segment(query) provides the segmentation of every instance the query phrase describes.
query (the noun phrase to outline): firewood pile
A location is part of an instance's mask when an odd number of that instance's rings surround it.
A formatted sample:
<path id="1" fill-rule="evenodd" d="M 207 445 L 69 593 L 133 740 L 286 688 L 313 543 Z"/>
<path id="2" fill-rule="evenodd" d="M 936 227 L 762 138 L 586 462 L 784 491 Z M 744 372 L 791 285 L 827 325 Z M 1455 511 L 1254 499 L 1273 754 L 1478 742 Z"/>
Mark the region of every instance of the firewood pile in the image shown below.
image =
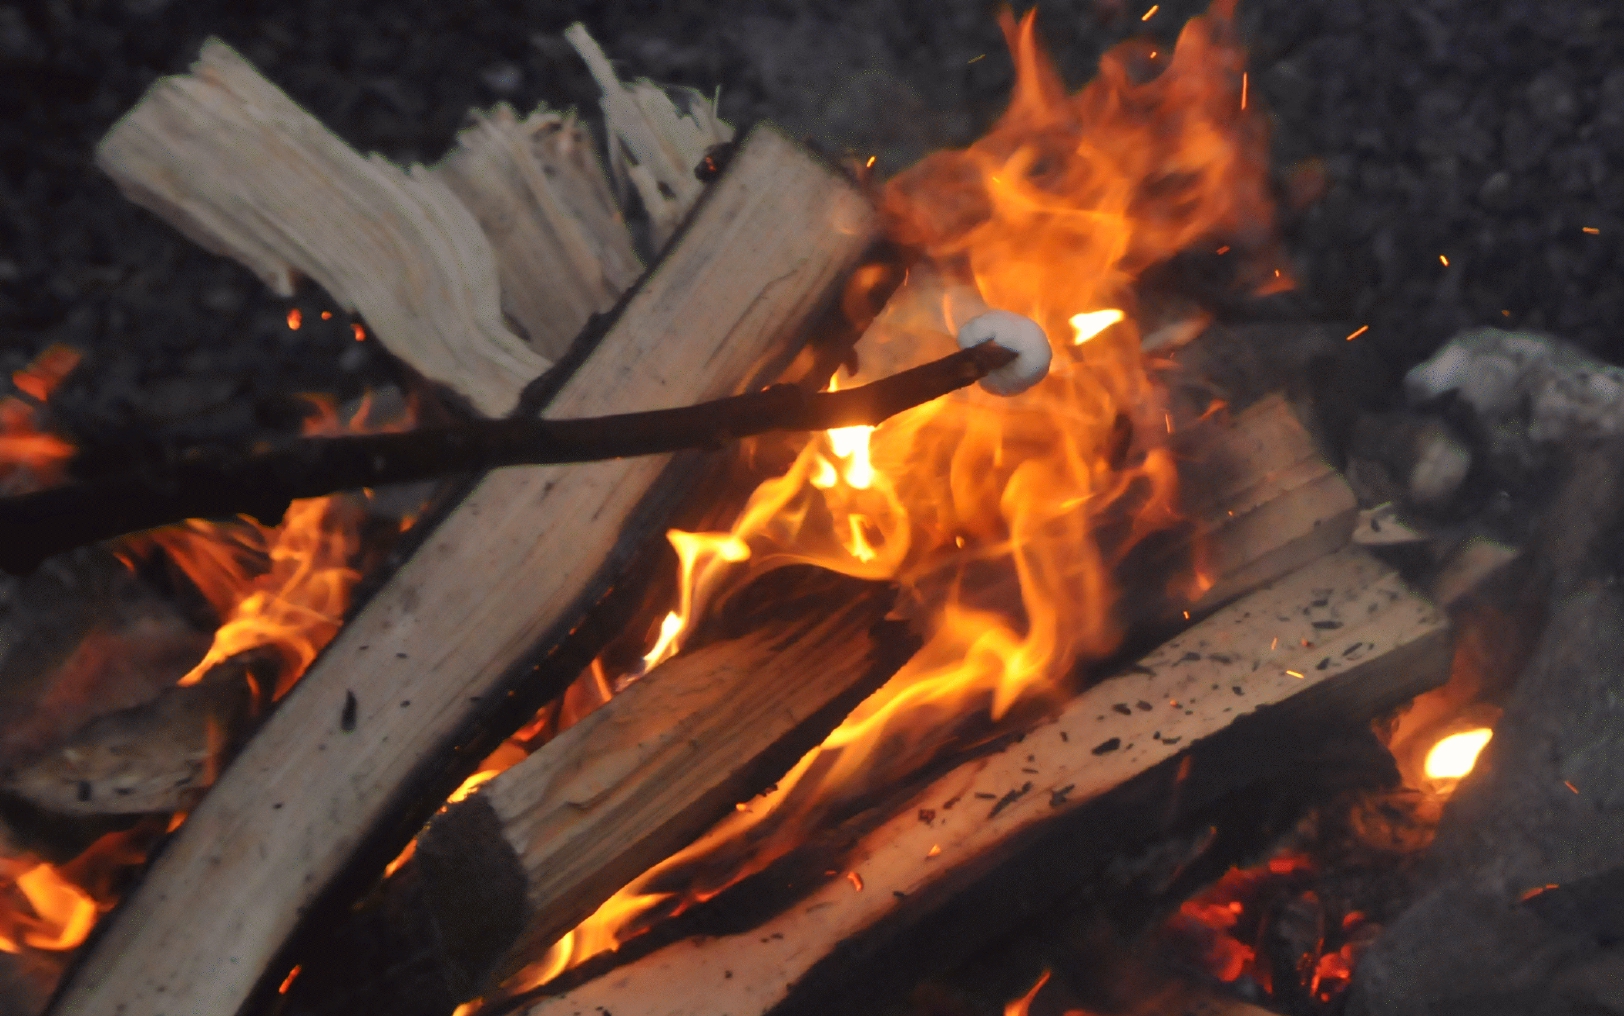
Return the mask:
<path id="1" fill-rule="evenodd" d="M 1045 384 L 1110 393 L 1101 445 L 1073 455 L 1111 477 L 1024 530 L 920 515 L 917 535 L 848 506 L 902 489 L 872 424 L 821 427 L 830 455 L 758 442 L 740 457 L 684 451 L 497 469 L 445 486 L 372 591 L 291 676 L 250 651 L 118 703 L 37 715 L 34 726 L 0 726 L 0 794 L 83 831 L 139 815 L 152 855 L 50 993 L 0 954 L 0 1000 L 63 1016 L 550 1013 L 785 1014 L 849 1010 L 870 973 L 905 955 L 957 956 L 1013 935 L 1047 896 L 1074 894 L 1112 862 L 1153 848 L 1280 767 L 1309 740 L 1377 722 L 1450 679 L 1458 616 L 1513 579 L 1532 576 L 1551 617 L 1507 713 L 1616 641 L 1603 560 L 1616 496 L 1619 376 L 1543 339 L 1494 332 L 1464 336 L 1406 379 L 1407 408 L 1340 419 L 1302 383 L 1305 372 L 1339 369 L 1345 337 L 1309 325 L 1226 326 L 1147 299 L 1145 344 L 1122 311 L 1075 315 L 1076 338 Z M 482 110 L 437 166 L 405 168 L 352 150 L 221 42 L 208 43 L 190 73 L 160 80 L 100 144 L 97 160 L 128 197 L 287 295 L 304 278 L 365 319 L 375 338 L 472 416 L 566 420 L 689 406 L 788 382 L 805 394 L 940 363 L 957 324 L 1022 291 L 973 273 L 974 242 L 920 211 L 953 168 L 931 160 L 883 191 L 857 166 L 836 169 L 767 124 L 738 140 L 702 94 L 622 81 L 579 25 L 565 35 L 600 87 L 602 139 L 576 114 Z M 1546 943 L 1540 920 L 1569 936 L 1483 991 L 1502 1000 L 1561 976 L 1580 986 L 1608 970 L 1608 913 L 1597 913 L 1612 874 L 1593 856 L 1548 865 L 1532 832 L 1520 881 L 1547 879 L 1508 916 L 1493 860 L 1473 838 L 1542 757 L 1554 730 L 1546 718 L 1509 731 L 1494 767 L 1442 826 L 1437 864 L 1460 864 L 1378 948 L 1352 1002 L 1380 1007 L 1438 974 L 1413 962 L 1429 908 L 1468 904 L 1496 913 L 1482 934 Z M 187 672 L 206 649 L 171 605 L 121 602 L 102 654 L 151 653 L 145 673 Z M 1065 646 L 1024 679 L 989 680 L 901 725 L 915 675 L 999 656 L 1008 670 L 1043 636 Z M 824 499 L 815 511 L 785 496 L 775 510 L 829 525 L 850 565 L 839 574 L 761 520 L 774 483 L 741 490 L 766 463 Z M 1554 446 L 1576 432 L 1598 441 L 1537 526 L 1516 530 L 1488 487 L 1524 493 L 1564 464 Z M 1082 526 L 1095 556 L 1050 575 L 1019 544 Z M 981 478 L 952 457 L 981 439 L 958 431 L 918 452 L 973 501 Z M 654 646 L 610 681 L 603 663 L 638 639 L 673 584 L 682 598 Z M 676 580 L 655 578 L 668 526 L 728 526 L 733 513 L 763 529 L 671 534 L 683 563 Z M 1029 28 L 1008 24 L 1031 75 L 1009 121 L 1046 97 Z M 1160 1001 L 1201 1011 L 1247 1013 L 1245 1004 L 1185 983 Z M 1026 598 L 1046 581 L 1096 608 L 1104 620 L 1068 615 Z M 82 550 L 111 603 L 129 583 L 112 553 Z M 945 661 L 940 640 L 958 610 L 981 637 Z M 990 415 L 990 395 L 947 396 L 963 427 Z M 1230 71 L 1222 18 L 1206 24 L 1215 81 Z M 1267 287 L 1268 240 L 1247 248 L 1241 277 Z M 1563 760 L 1545 782 L 1604 785 L 1595 769 Z M 1159 262 L 1125 242 L 1101 278 Z M 979 469 L 1020 484 L 1000 442 Z M 0 866 L 25 852 L 0 823 Z M 988 619 L 996 606 L 1022 615 L 1013 628 Z M 713 538 L 703 558 L 678 538 Z M 1011 457 L 1031 434 L 1009 425 Z M 1137 382 L 1152 357 L 1160 383 Z"/>

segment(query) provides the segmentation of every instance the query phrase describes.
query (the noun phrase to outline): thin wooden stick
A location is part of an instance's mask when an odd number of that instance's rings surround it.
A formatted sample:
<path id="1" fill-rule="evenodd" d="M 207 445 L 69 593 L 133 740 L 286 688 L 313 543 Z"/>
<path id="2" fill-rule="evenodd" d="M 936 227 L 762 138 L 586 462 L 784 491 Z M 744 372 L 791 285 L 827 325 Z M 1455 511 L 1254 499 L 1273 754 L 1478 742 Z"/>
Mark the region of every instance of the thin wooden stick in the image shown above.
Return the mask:
<path id="1" fill-rule="evenodd" d="M 579 463 L 717 447 L 737 438 L 777 431 L 814 430 L 877 424 L 899 412 L 962 388 L 1014 359 L 1015 353 L 989 342 L 851 390 L 815 394 L 784 383 L 756 392 L 679 408 L 569 420 L 523 419 L 480 420 L 456 426 L 386 434 L 301 438 L 267 450 L 213 454 L 184 451 L 146 468 L 0 500 L 0 530 L 13 535 L 0 550 L 0 567 L 14 574 L 28 571 L 50 555 L 102 539 L 187 519 L 247 513 L 270 525 L 280 519 L 290 500 L 360 487 L 421 480 L 458 472 L 487 470 L 503 466 Z"/>

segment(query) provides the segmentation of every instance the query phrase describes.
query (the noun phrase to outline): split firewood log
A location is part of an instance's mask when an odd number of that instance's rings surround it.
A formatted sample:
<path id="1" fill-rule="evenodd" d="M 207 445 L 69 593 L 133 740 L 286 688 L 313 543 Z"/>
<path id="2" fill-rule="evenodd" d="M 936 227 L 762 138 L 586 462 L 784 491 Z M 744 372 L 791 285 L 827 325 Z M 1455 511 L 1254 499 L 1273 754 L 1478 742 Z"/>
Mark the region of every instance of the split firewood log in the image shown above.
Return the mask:
<path id="1" fill-rule="evenodd" d="M 566 653 L 554 669 L 538 668 L 612 582 L 630 550 L 656 531 L 695 473 L 692 461 L 658 456 L 565 467 L 528 467 L 496 471 L 477 486 L 331 644 L 162 852 L 143 881 L 114 914 L 59 995 L 56 1011 L 81 1016 L 229 1015 L 240 1008 L 303 916 L 344 906 L 349 879 L 370 881 L 499 738 L 512 731 L 579 672 Z M 825 306 L 876 233 L 874 210 L 851 185 L 769 128 L 760 128 L 747 140 L 663 261 L 624 303 L 614 326 L 552 399 L 548 416 L 581 416 L 693 402 L 757 387 L 781 372 L 810 318 Z"/>
<path id="2" fill-rule="evenodd" d="M 650 222 L 650 244 L 656 252 L 664 248 L 703 188 L 695 170 L 711 150 L 733 140 L 733 129 L 719 118 L 715 104 L 693 89 L 664 89 L 644 79 L 629 85 L 620 82 L 608 60 L 582 24 L 576 23 L 565 30 L 565 37 L 581 56 L 602 91 L 601 102 L 607 131 L 611 136 L 609 165 L 625 204 L 634 192 Z M 682 103 L 681 110 L 672 98 L 674 93 Z"/>
<path id="3" fill-rule="evenodd" d="M 965 763 L 923 789 L 865 835 L 819 889 L 746 932 L 680 940 L 561 995 L 539 999 L 525 1010 L 530 1016 L 599 1011 L 662 1014 L 817 1012 L 840 975 L 891 940 L 917 932 L 960 891 L 1023 859 L 1021 851 L 1043 828 L 1261 709 L 1272 723 L 1304 723 L 1316 716 L 1371 717 L 1447 679 L 1450 645 L 1446 619 L 1390 569 L 1352 548 L 1336 552 L 1223 609 L 1166 644 L 1126 672 L 1088 690 L 1001 752 Z"/>
<path id="4" fill-rule="evenodd" d="M 469 798 L 448 805 L 419 837 L 411 857 L 357 916 L 304 957 L 286 1003 L 291 1013 L 447 1013 L 528 956 L 541 951 L 594 911 L 609 895 L 777 778 L 896 670 L 918 645 L 901 622 L 884 620 L 895 594 L 883 585 L 830 577 L 831 589 L 812 602 L 832 607 L 761 625 L 742 637 L 712 644 L 664 663 Z"/>
<path id="5" fill-rule="evenodd" d="M 505 104 L 475 115 L 475 124 L 459 133 L 457 146 L 435 167 L 435 173 L 474 214 L 495 250 L 503 307 L 537 351 L 554 363 L 563 357 L 592 314 L 606 313 L 643 272 L 619 205 L 601 166 L 589 130 L 573 116 L 540 109 L 522 120 Z"/>
<path id="6" fill-rule="evenodd" d="M 503 321 L 495 256 L 478 223 L 440 178 L 420 167 L 403 170 L 379 156 L 361 157 L 224 43 L 210 38 L 190 73 L 160 79 L 98 145 L 96 160 L 130 199 L 150 209 L 203 246 L 243 262 L 279 295 L 292 296 L 297 275 L 317 281 L 343 308 L 361 313 L 384 345 L 420 372 L 451 387 L 487 416 L 512 410 L 522 389 L 551 364 L 510 331 Z"/>

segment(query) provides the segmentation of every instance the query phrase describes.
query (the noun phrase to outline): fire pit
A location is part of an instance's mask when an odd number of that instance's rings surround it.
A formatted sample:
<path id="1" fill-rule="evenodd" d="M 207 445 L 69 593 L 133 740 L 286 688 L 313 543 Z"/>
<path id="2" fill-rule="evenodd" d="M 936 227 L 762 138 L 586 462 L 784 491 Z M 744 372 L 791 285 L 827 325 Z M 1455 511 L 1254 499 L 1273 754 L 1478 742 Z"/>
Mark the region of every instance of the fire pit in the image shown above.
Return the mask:
<path id="1" fill-rule="evenodd" d="M 1605 1002 L 1616 920 L 1608 835 L 1608 656 L 1619 376 L 1581 351 L 1533 331 L 1467 334 L 1397 381 L 1461 325 L 1553 326 L 1595 351 L 1608 287 L 1496 290 L 1501 264 L 1442 213 L 1393 226 L 1372 210 L 1393 187 L 1414 204 L 1444 181 L 1516 230 L 1516 179 L 1550 168 L 1568 196 L 1541 264 L 1580 280 L 1613 241 L 1609 211 L 1589 199 L 1607 155 L 1575 122 L 1608 123 L 1611 79 L 1586 92 L 1564 66 L 1538 74 L 1506 117 L 1499 133 L 1552 156 L 1486 166 L 1493 102 L 1444 83 L 1471 33 L 1450 10 L 1279 12 L 1224 3 L 1203 14 L 1155 6 L 1002 17 L 931 44 L 952 54 L 951 113 L 928 113 L 909 63 L 890 60 L 808 104 L 773 61 L 804 46 L 834 79 L 865 69 L 807 34 L 820 16 L 729 12 L 727 43 L 708 50 L 680 25 L 595 26 L 654 73 L 707 88 L 742 67 L 743 98 L 624 83 L 584 28 L 539 24 L 522 55 L 503 37 L 446 106 L 576 97 L 588 116 L 488 107 L 432 171 L 362 158 L 321 122 L 403 160 L 440 154 L 417 94 L 398 77 L 280 75 L 289 28 L 220 24 L 191 73 L 121 97 L 98 159 L 127 195 L 257 273 L 280 297 L 190 252 L 218 315 L 173 341 L 180 383 L 119 372 L 90 329 L 115 327 L 128 282 L 89 302 L 77 268 L 28 308 L 77 305 L 47 346 L 19 359 L 0 417 L 0 482 L 9 496 L 128 471 L 153 475 L 294 432 L 454 431 L 469 416 L 604 417 L 787 384 L 842 394 L 948 356 L 988 310 L 1023 314 L 1054 354 L 1046 380 L 1009 400 L 969 389 L 875 422 L 748 440 L 739 452 L 536 467 L 245 508 L 243 521 L 191 521 L 57 556 L 12 586 L 0 761 L 0 998 L 21 1012 L 477 1013 L 610 1011 L 1223 1012 L 1580 1011 Z M 1314 120 L 1314 105 L 1363 86 L 1335 70 L 1349 50 L 1424 43 L 1414 82 L 1424 176 L 1396 167 L 1383 125 Z M 250 420 L 208 386 L 231 356 L 308 362 L 310 349 L 343 375 L 270 370 Z M 87 25 L 63 13 L 0 23 L 18 61 L 65 66 Z M 1105 49 L 1092 84 L 1069 93 L 1039 37 L 1048 27 L 1066 69 Z M 765 116 L 810 130 L 820 159 L 767 126 L 736 136 L 724 119 Z M 231 306 L 269 345 L 203 339 Z M 161 23 L 143 6 L 108 20 L 140 39 Z M 184 249 L 121 210 L 118 225 L 157 249 Z M 360 47 L 424 35 L 405 21 Z"/>

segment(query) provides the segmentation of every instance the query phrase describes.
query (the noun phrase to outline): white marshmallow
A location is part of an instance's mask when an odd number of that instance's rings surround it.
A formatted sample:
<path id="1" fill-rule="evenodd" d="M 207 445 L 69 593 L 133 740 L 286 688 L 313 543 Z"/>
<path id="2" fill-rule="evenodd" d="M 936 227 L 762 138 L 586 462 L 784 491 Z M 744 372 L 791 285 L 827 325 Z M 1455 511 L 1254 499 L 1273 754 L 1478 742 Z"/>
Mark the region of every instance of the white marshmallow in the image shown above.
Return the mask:
<path id="1" fill-rule="evenodd" d="M 966 349 L 990 340 L 1018 355 L 1014 361 L 991 372 L 979 382 L 982 388 L 991 393 L 1002 396 L 1016 395 L 1034 386 L 1046 376 L 1052 359 L 1052 351 L 1045 332 L 1036 322 L 1020 314 L 1002 310 L 991 310 L 966 322 L 958 331 L 957 340 L 959 346 Z"/>

